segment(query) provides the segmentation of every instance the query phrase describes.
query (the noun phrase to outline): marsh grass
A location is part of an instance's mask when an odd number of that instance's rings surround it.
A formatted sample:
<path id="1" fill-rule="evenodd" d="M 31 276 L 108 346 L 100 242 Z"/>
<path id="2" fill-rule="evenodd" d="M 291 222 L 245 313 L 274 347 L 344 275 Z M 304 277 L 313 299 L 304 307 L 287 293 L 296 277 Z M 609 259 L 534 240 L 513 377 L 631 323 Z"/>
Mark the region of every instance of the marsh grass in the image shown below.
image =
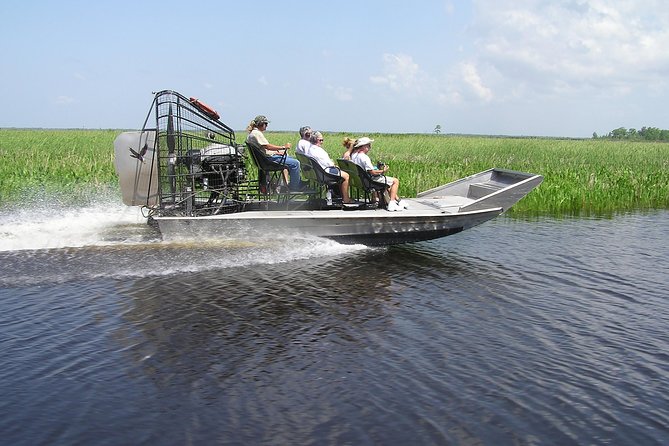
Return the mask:
<path id="1" fill-rule="evenodd" d="M 0 129 L 0 197 L 3 201 L 12 200 L 28 195 L 34 195 L 36 191 L 47 193 L 62 193 L 77 190 L 83 187 L 103 187 L 117 181 L 113 163 L 113 141 L 120 131 L 115 130 L 42 130 L 20 129 Z"/>
<path id="2" fill-rule="evenodd" d="M 544 183 L 513 207 L 513 213 L 551 215 L 600 215 L 637 210 L 669 208 L 669 143 L 658 143 L 600 140 L 575 140 L 410 134 L 367 134 L 375 140 L 370 155 L 373 161 L 382 161 L 390 166 L 390 174 L 401 179 L 401 195 L 410 197 L 419 192 L 492 167 L 497 167 L 540 174 L 544 176 Z M 0 129 L 0 198 L 3 202 L 21 200 L 26 194 L 45 193 L 76 193 L 84 188 L 104 188 L 117 183 L 113 162 L 113 141 L 121 130 L 52 130 Z M 334 160 L 343 154 L 342 140 L 347 136 L 363 136 L 340 133 L 325 133 L 324 147 Z M 269 131 L 268 138 L 272 143 L 297 142 L 297 134 Z M 246 132 L 240 131 L 237 135 L 238 142 L 243 142 Z"/>
<path id="3" fill-rule="evenodd" d="M 373 134 L 374 143 L 369 154 L 373 161 L 382 161 L 390 166 L 390 174 L 401 179 L 400 192 L 406 196 L 414 196 L 419 192 L 492 167 L 496 167 L 540 174 L 544 176 L 544 183 L 511 209 L 517 213 L 588 215 L 596 215 L 644 209 L 669 208 L 669 144 L 615 141 L 524 138 L 472 137 L 443 135 L 413 135 Z M 340 156 L 342 152 L 341 142 L 346 134 L 332 134 L 325 137 L 324 146 L 332 156 Z"/>

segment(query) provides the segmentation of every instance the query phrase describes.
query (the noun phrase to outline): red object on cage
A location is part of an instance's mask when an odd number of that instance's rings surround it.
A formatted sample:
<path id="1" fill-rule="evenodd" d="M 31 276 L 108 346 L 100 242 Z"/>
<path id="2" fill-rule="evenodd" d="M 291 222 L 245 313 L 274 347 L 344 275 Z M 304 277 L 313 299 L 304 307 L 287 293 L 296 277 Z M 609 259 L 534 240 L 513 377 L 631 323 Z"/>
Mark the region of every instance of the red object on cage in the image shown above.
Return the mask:
<path id="1" fill-rule="evenodd" d="M 190 97 L 190 102 L 195 106 L 201 111 L 211 118 L 217 120 L 221 117 L 217 112 L 217 111 L 212 108 L 198 99 L 196 98 Z"/>

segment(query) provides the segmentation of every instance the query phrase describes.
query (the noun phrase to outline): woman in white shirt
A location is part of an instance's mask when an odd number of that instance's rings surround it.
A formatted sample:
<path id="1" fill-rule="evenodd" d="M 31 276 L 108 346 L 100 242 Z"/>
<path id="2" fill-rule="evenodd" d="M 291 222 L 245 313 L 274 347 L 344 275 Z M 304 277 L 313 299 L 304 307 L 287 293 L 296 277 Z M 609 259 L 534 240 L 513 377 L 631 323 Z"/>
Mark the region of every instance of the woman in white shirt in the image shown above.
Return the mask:
<path id="1" fill-rule="evenodd" d="M 330 158 L 327 152 L 322 148 L 323 136 L 320 132 L 316 131 L 311 133 L 310 140 L 311 144 L 307 150 L 306 155 L 316 160 L 321 167 L 327 172 L 331 174 L 341 176 L 343 180 L 340 186 L 343 203 L 353 203 L 349 195 L 349 176 L 347 172 L 341 170 L 337 167 L 335 167 L 334 161 Z"/>
<path id="2" fill-rule="evenodd" d="M 399 180 L 393 177 L 384 175 L 389 170 L 389 166 L 385 165 L 374 166 L 367 154 L 371 148 L 371 145 L 374 140 L 367 137 L 361 137 L 354 143 L 351 155 L 351 160 L 364 169 L 372 176 L 373 181 L 389 186 L 389 191 L 390 201 L 387 206 L 387 211 L 398 211 L 406 209 L 406 204 L 398 197 Z"/>

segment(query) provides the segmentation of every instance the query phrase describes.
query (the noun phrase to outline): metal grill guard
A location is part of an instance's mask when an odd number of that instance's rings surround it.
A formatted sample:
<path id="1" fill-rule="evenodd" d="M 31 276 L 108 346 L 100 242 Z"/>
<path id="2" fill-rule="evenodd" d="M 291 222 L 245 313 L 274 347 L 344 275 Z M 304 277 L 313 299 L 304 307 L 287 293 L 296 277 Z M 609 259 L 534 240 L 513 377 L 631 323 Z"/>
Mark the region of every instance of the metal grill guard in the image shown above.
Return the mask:
<path id="1" fill-rule="evenodd" d="M 200 216 L 241 211 L 248 191 L 248 185 L 244 154 L 244 147 L 236 144 L 234 131 L 217 119 L 218 115 L 195 99 L 186 97 L 174 91 L 165 90 L 156 93 L 152 106 L 141 132 L 151 130 L 146 127 L 154 110 L 157 136 L 155 150 L 156 156 L 152 162 L 157 162 L 158 188 L 159 199 L 157 208 L 153 212 L 164 216 Z"/>

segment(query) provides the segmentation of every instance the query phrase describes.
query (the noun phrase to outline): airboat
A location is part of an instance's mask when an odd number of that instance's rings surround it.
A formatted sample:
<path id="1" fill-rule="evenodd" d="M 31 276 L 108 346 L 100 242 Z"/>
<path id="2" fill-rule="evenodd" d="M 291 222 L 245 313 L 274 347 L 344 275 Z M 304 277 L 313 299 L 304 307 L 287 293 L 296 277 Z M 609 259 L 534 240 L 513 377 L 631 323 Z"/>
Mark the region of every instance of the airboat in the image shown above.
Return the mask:
<path id="1" fill-rule="evenodd" d="M 283 167 L 280 162 L 272 164 L 256 147 L 237 143 L 234 130 L 222 122 L 217 112 L 199 100 L 170 90 L 164 90 L 156 93 L 141 130 L 123 132 L 114 140 L 115 166 L 119 179 L 123 201 L 127 206 L 141 206 L 149 224 L 156 225 L 163 237 L 192 237 L 234 239 L 255 237 L 323 237 L 350 244 L 387 245 L 428 240 L 455 234 L 483 223 L 500 215 L 542 183 L 543 176 L 498 168 L 493 168 L 420 193 L 414 198 L 404 198 L 408 208 L 399 212 L 389 212 L 384 207 L 383 190 L 376 189 L 363 170 L 349 170 L 351 166 L 339 159 L 340 167 L 349 173 L 353 196 L 357 197 L 357 205 L 345 205 L 337 201 L 336 192 L 340 177 L 323 172 L 315 161 L 302 158 L 301 169 L 309 187 L 301 192 L 288 192 L 281 185 Z"/>

